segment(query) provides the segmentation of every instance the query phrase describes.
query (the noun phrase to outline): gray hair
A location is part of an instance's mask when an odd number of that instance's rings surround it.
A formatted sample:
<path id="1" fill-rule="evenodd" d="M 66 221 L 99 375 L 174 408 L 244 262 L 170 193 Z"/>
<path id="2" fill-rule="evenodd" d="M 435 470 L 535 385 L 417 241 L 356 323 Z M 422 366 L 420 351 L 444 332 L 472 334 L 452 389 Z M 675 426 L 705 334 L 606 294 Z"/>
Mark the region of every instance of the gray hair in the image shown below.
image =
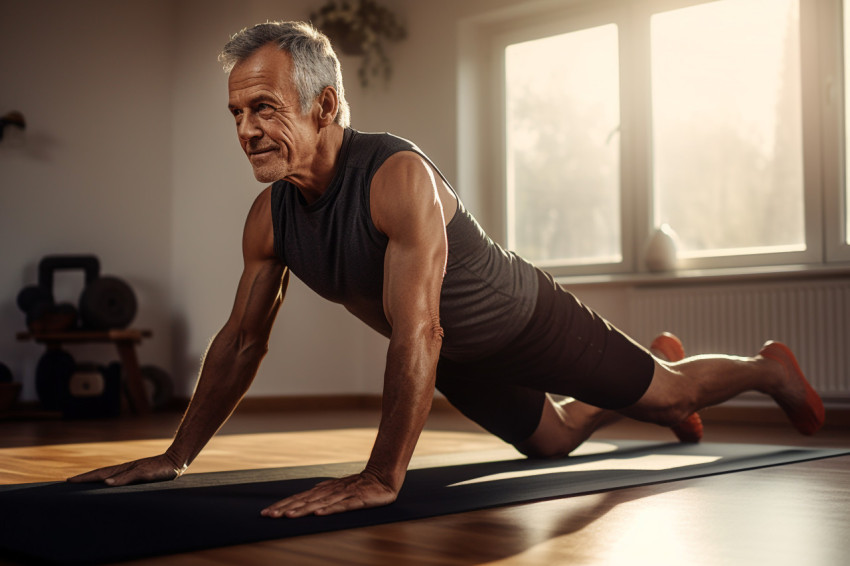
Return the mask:
<path id="1" fill-rule="evenodd" d="M 244 29 L 233 35 L 223 49 L 219 56 L 226 72 L 230 72 L 235 65 L 245 60 L 266 44 L 273 43 L 291 55 L 294 65 L 293 78 L 298 94 L 302 113 L 308 113 L 313 102 L 326 86 L 331 86 L 336 90 L 340 104 L 334 122 L 346 128 L 350 123 L 350 109 L 345 97 L 340 63 L 327 37 L 307 22 L 269 22 Z"/>

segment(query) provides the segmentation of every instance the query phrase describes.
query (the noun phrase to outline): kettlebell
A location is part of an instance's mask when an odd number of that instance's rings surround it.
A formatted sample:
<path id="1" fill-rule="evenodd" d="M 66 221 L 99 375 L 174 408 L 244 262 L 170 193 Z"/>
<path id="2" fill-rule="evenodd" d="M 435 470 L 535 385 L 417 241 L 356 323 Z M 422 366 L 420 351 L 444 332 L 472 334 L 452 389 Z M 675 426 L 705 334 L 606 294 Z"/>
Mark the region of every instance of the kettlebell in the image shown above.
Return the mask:
<path id="1" fill-rule="evenodd" d="M 43 257 L 39 264 L 38 285 L 25 287 L 18 295 L 17 304 L 26 315 L 27 327 L 33 332 L 60 332 L 74 329 L 79 323 L 82 328 L 92 330 L 107 330 L 127 327 L 135 317 L 137 309 L 136 297 L 131 287 L 121 279 L 109 276 L 100 276 L 100 260 L 94 255 L 53 255 Z M 69 303 L 55 304 L 53 292 L 54 274 L 57 270 L 69 270 L 82 269 L 84 273 L 84 287 L 79 300 L 79 308 Z"/>

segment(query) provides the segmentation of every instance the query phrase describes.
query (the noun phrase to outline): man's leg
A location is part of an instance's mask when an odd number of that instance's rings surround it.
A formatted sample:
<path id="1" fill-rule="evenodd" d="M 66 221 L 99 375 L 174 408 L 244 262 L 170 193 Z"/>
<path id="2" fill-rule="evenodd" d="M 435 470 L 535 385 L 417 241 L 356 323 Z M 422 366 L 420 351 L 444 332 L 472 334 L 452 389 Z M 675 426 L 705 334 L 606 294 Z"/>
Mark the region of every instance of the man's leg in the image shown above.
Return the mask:
<path id="1" fill-rule="evenodd" d="M 597 430 L 622 418 L 621 414 L 616 411 L 602 409 L 577 401 L 558 403 L 547 397 L 538 427 L 528 439 L 515 445 L 520 452 L 531 457 L 557 457 L 566 456 L 584 442 Z M 669 333 L 662 333 L 651 343 L 650 350 L 655 357 L 667 361 L 675 362 L 684 359 L 684 350 L 678 338 Z M 697 413 L 691 413 L 682 421 L 670 426 L 681 442 L 699 442 L 702 436 L 702 424 Z"/>
<path id="2" fill-rule="evenodd" d="M 821 399 L 808 383 L 791 351 L 785 345 L 775 342 L 768 342 L 755 357 L 742 357 L 717 355 L 697 356 L 673 363 L 656 360 L 655 371 L 649 389 L 637 403 L 621 411 L 624 415 L 640 420 L 671 426 L 679 423 L 697 410 L 723 402 L 747 391 L 757 391 L 771 396 L 787 415 L 794 426 L 803 434 L 814 434 L 824 423 L 824 408 Z"/>
<path id="3" fill-rule="evenodd" d="M 685 352 L 680 340 L 675 335 L 665 332 L 655 338 L 649 349 L 655 357 L 670 362 L 674 362 L 679 361 L 685 358 Z M 698 413 L 694 412 L 681 422 L 670 427 L 679 441 L 685 443 L 697 443 L 701 441 L 703 434 L 703 425 Z"/>
<path id="4" fill-rule="evenodd" d="M 579 401 L 571 401 L 563 403 L 556 402 L 547 396 L 538 426 L 532 435 L 525 440 L 514 445 L 519 452 L 533 458 L 554 458 L 566 456 L 587 440 L 593 432 L 604 426 L 622 418 L 617 412 L 598 408 Z"/>

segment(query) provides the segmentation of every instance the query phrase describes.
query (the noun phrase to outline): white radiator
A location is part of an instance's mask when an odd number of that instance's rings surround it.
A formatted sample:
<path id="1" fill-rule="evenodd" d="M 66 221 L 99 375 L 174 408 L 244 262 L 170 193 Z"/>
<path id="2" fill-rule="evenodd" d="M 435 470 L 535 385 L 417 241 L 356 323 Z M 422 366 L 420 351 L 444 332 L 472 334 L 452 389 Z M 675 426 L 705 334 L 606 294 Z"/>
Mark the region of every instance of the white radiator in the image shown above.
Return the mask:
<path id="1" fill-rule="evenodd" d="M 829 280 L 666 287 L 638 287 L 629 291 L 630 326 L 633 337 L 643 344 L 649 344 L 654 336 L 665 330 L 673 332 L 681 338 L 688 354 L 717 353 L 753 355 L 767 339 L 781 340 L 791 347 L 811 383 L 825 399 L 850 401 L 850 279 Z"/>

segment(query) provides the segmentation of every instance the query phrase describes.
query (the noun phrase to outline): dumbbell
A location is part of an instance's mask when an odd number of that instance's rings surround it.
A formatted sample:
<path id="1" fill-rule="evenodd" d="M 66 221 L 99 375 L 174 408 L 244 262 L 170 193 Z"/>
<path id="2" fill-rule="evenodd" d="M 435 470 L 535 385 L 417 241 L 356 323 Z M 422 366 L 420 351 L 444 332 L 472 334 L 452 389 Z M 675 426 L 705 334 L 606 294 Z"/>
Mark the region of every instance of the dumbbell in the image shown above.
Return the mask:
<path id="1" fill-rule="evenodd" d="M 127 382 L 122 365 L 118 362 L 113 362 L 107 366 L 100 366 L 90 363 L 75 364 L 73 369 L 65 375 L 58 376 L 58 383 L 66 384 L 67 390 L 63 394 L 62 410 L 66 417 L 87 417 L 115 415 L 120 408 L 119 386 L 122 382 L 126 390 Z M 167 408 L 173 399 L 173 384 L 170 375 L 159 367 L 151 365 L 143 365 L 140 369 L 145 391 L 151 406 L 156 410 Z"/>
<path id="2" fill-rule="evenodd" d="M 18 294 L 17 301 L 18 306 L 26 315 L 27 327 L 33 332 L 60 332 L 72 329 L 77 324 L 78 312 L 74 305 L 67 303 L 55 304 L 51 289 L 38 286 L 27 286 Z"/>
<path id="3" fill-rule="evenodd" d="M 114 362 L 108 366 L 99 366 L 93 363 L 83 363 L 77 365 L 68 382 L 68 394 L 62 409 L 64 418 L 86 418 L 119 416 L 121 407 L 120 393 L 121 375 L 121 370 L 119 362 Z"/>
<path id="4" fill-rule="evenodd" d="M 59 332 L 72 329 L 77 325 L 78 316 L 83 328 L 94 330 L 104 330 L 127 327 L 135 316 L 137 308 L 135 294 L 129 285 L 116 277 L 100 276 L 100 264 L 97 257 L 89 255 L 82 256 L 46 256 L 39 263 L 39 285 L 24 288 L 18 295 L 18 307 L 27 314 L 27 324 L 32 332 Z M 84 272 L 85 282 L 79 301 L 79 310 L 67 302 L 56 306 L 53 295 L 54 273 L 58 270 L 72 270 L 81 268 Z"/>
<path id="5" fill-rule="evenodd" d="M 121 368 L 119 363 L 114 362 L 108 366 L 99 366 L 93 363 L 76 363 L 73 357 L 66 351 L 59 348 L 50 348 L 39 359 L 36 370 L 36 389 L 39 399 L 46 410 L 62 412 L 64 416 L 71 418 L 87 417 L 116 416 L 120 411 L 120 394 Z"/>

